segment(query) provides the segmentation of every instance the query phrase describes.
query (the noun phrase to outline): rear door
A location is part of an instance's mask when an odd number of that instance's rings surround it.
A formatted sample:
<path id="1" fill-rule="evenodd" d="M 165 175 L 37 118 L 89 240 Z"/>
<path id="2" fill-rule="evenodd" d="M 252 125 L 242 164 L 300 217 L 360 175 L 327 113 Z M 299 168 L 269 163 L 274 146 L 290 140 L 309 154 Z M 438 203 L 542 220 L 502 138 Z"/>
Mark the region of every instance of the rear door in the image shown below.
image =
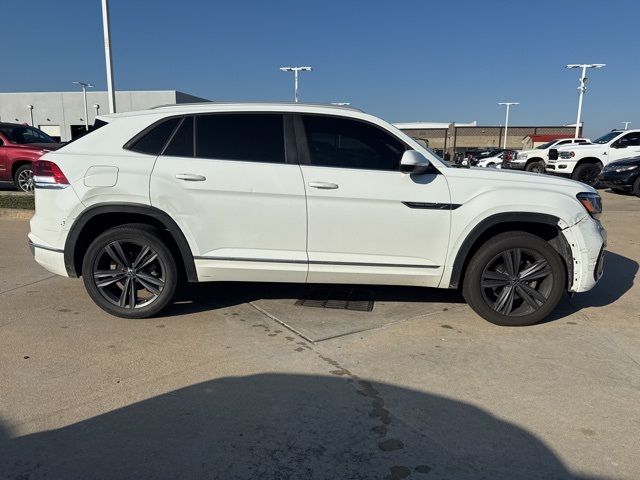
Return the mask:
<path id="1" fill-rule="evenodd" d="M 415 176 L 401 173 L 399 167 L 401 156 L 408 146 L 382 127 L 366 122 L 344 117 L 305 114 L 296 118 L 296 131 L 300 149 L 300 161 L 307 193 L 309 274 L 307 282 L 406 284 L 437 286 L 440 280 L 448 243 L 450 220 L 450 197 L 446 179 L 436 171 Z"/>
<path id="2" fill-rule="evenodd" d="M 284 131 L 289 131 L 290 118 L 280 113 L 246 113 L 242 112 L 199 115 L 185 117 L 156 163 L 151 178 L 150 195 L 152 204 L 170 214 L 184 231 L 196 258 L 196 266 L 200 280 L 223 280 L 304 282 L 307 274 L 305 193 L 300 169 L 292 155 L 295 148 L 286 148 Z"/>

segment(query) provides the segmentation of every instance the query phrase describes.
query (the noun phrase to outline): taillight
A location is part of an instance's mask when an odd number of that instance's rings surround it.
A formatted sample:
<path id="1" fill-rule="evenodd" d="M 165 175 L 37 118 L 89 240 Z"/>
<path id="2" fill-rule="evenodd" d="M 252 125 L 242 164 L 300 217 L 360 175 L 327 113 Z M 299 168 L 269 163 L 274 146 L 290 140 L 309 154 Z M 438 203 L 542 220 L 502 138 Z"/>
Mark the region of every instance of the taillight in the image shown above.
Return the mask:
<path id="1" fill-rule="evenodd" d="M 41 160 L 37 160 L 33 162 L 34 183 L 36 188 L 62 189 L 69 186 L 69 182 L 64 174 L 56 164 L 50 161 Z"/>

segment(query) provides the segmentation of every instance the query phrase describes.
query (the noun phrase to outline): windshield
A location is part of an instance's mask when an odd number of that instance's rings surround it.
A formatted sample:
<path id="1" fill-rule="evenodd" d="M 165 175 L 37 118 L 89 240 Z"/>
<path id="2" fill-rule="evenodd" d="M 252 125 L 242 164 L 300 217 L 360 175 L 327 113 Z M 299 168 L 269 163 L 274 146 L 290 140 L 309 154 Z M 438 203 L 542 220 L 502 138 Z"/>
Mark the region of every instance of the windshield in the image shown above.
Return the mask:
<path id="1" fill-rule="evenodd" d="M 0 130 L 11 142 L 19 144 L 44 143 L 57 143 L 53 139 L 40 130 L 29 126 L 1 126 Z"/>
<path id="2" fill-rule="evenodd" d="M 541 145 L 535 148 L 540 149 L 546 149 L 551 147 L 557 140 L 555 140 Z"/>
<path id="3" fill-rule="evenodd" d="M 604 135 L 593 141 L 593 143 L 598 144 L 604 144 L 608 143 L 619 135 L 620 135 L 621 132 L 616 131 L 612 131 Z"/>

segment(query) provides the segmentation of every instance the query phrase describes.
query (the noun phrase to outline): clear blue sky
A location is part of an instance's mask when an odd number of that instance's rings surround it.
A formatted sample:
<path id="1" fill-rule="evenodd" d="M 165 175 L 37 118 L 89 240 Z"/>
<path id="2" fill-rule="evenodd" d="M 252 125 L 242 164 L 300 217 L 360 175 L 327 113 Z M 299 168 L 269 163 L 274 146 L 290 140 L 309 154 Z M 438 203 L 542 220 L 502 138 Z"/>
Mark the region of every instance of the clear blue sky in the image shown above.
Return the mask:
<path id="1" fill-rule="evenodd" d="M 522 102 L 513 110 L 512 123 L 521 125 L 569 123 L 575 121 L 578 72 L 564 70 L 565 63 L 607 63 L 607 68 L 592 72 L 583 117 L 588 135 L 595 136 L 628 121 L 640 129 L 640 1 L 632 0 L 477 1 L 463 0 L 416 1 L 350 0 L 295 1 L 111 0 L 114 66 L 117 89 L 175 89 L 214 100 L 291 100 L 291 75 L 280 72 L 278 66 L 298 64 L 314 66 L 314 72 L 301 76 L 301 100 L 313 102 L 345 101 L 391 121 L 477 121 L 484 124 L 502 124 L 505 112 L 495 102 L 509 100 Z M 32 0 L 5 11 L 0 32 L 4 52 L 0 80 L 0 92 L 73 90 L 72 80 L 85 80 L 105 89 L 100 0 Z"/>

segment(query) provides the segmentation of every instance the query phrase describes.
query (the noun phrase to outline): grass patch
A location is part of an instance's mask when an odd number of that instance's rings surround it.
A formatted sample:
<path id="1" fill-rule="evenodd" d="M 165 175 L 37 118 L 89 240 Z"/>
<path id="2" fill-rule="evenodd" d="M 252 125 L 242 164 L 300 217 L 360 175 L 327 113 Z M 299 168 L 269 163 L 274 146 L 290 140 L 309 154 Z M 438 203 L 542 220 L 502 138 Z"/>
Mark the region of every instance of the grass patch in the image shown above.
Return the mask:
<path id="1" fill-rule="evenodd" d="M 4 195 L 0 194 L 0 208 L 19 209 L 23 209 L 34 210 L 35 206 L 34 201 L 34 195 Z"/>

